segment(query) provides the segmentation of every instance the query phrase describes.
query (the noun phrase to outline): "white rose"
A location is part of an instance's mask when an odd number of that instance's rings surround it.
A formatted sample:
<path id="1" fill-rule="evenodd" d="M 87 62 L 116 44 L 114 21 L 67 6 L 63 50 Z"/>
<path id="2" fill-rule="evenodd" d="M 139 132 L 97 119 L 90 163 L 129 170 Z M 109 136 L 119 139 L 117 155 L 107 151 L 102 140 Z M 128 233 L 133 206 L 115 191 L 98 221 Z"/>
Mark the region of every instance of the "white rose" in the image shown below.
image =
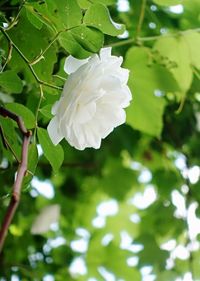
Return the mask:
<path id="1" fill-rule="evenodd" d="M 111 48 L 102 48 L 99 56 L 95 54 L 89 58 L 84 60 L 79 60 L 69 56 L 66 60 L 64 68 L 69 75 L 64 87 L 61 97 L 52 107 L 52 114 L 55 115 L 50 122 L 47 129 L 52 142 L 56 145 L 64 138 L 69 142 L 69 144 L 77 149 L 82 150 L 88 147 L 99 148 L 101 144 L 101 139 L 103 139 L 112 132 L 114 128 L 125 122 L 126 116 L 124 108 L 130 104 L 131 97 L 131 93 L 127 85 L 129 73 L 128 69 L 120 68 L 123 60 L 122 57 L 111 56 Z"/>

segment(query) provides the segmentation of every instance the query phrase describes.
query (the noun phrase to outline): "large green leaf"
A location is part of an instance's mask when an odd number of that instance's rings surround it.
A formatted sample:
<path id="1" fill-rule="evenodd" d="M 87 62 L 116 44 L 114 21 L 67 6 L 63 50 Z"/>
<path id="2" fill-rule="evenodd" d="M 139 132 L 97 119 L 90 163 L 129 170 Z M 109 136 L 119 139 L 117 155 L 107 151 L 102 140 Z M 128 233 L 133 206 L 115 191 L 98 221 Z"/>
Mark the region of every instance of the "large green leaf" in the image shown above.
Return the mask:
<path id="1" fill-rule="evenodd" d="M 99 51 L 99 49 L 103 46 L 104 36 L 103 38 L 103 33 L 97 29 L 92 27 L 87 27 L 83 25 L 79 26 L 79 27 L 72 29 L 68 32 L 64 32 L 59 36 L 59 40 L 62 47 L 69 53 L 74 56 L 78 58 L 84 58 L 88 57 L 91 53 L 95 53 Z"/>
<path id="2" fill-rule="evenodd" d="M 35 117 L 32 111 L 23 105 L 18 103 L 8 103 L 7 105 L 6 103 L 6 108 L 15 113 L 19 116 L 22 117 L 24 123 L 27 129 L 30 129 L 35 127 L 35 122 L 36 124 Z"/>
<path id="3" fill-rule="evenodd" d="M 167 92 L 171 91 L 175 91 L 179 89 L 177 84 L 175 80 L 168 70 L 165 68 L 155 64 L 149 65 L 149 61 L 150 57 L 149 50 L 145 48 L 140 48 L 134 47 L 128 50 L 125 62 L 125 66 L 130 70 L 130 74 L 129 85 L 133 95 L 133 100 L 131 104 L 127 110 L 127 123 L 131 125 L 133 128 L 137 129 L 154 136 L 159 136 L 162 130 L 163 123 L 162 118 L 163 113 L 165 105 L 165 101 L 162 96 L 156 96 L 158 92 L 158 94 Z"/>
<path id="4" fill-rule="evenodd" d="M 5 91 L 9 93 L 16 94 L 21 93 L 23 88 L 23 84 L 21 80 L 17 74 L 16 73 L 16 72 L 9 70 L 7 70 L 7 71 L 0 73 L 0 87 L 5 90 Z"/>
<path id="5" fill-rule="evenodd" d="M 184 36 L 175 37 L 171 37 L 163 36 L 162 38 L 158 39 L 154 46 L 154 50 L 158 51 L 158 52 L 161 56 L 167 60 L 168 66 L 168 67 L 173 74 L 175 78 L 179 84 L 179 86 L 183 94 L 188 90 L 191 84 L 192 80 L 192 79 L 191 56 L 189 46 L 187 42 L 184 37 Z"/>
<path id="6" fill-rule="evenodd" d="M 192 31 L 192 30 L 185 33 L 183 39 L 186 41 L 189 48 L 189 49 L 191 64 L 195 67 L 199 69 L 200 69 L 200 51 L 199 53 L 200 47 L 200 34 L 196 31 Z"/>
<path id="7" fill-rule="evenodd" d="M 61 145 L 54 146 L 54 144 L 52 143 L 46 130 L 42 128 L 38 128 L 37 131 L 38 138 L 43 150 L 45 156 L 50 163 L 54 171 L 57 172 L 60 167 L 61 166 L 64 159 L 64 153 L 62 148 Z"/>
<path id="8" fill-rule="evenodd" d="M 110 15 L 109 11 L 105 5 L 98 3 L 97 4 L 91 5 L 87 11 L 86 12 L 84 18 L 84 23 L 89 26 L 92 26 L 100 30 L 104 33 L 112 36 L 116 36 L 122 34 L 124 31 L 124 25 L 115 23 L 112 19 Z"/>
<path id="9" fill-rule="evenodd" d="M 31 3 L 31 7 L 33 7 L 33 9 L 29 8 L 29 10 L 38 20 L 38 18 L 45 24 L 49 27 L 54 27 L 54 30 L 59 30 L 68 29 L 77 26 L 81 24 L 82 14 L 81 10 L 76 0 L 63 0 L 55 1 L 47 0 L 40 3 Z M 30 22 L 35 25 L 35 19 L 33 23 L 33 19 L 32 17 L 30 21 L 30 16 L 29 18 Z M 29 5 L 30 7 L 30 2 Z"/>
<path id="10" fill-rule="evenodd" d="M 98 29 L 86 27 L 87 26 L 80 26 L 70 31 L 70 32 L 77 42 L 86 50 L 90 52 L 95 53 L 99 51 L 99 50 L 103 45 L 104 38 L 103 33 L 98 30 Z"/>
<path id="11" fill-rule="evenodd" d="M 33 7 L 34 6 L 28 5 L 24 6 L 26 7 L 26 14 L 28 19 L 33 26 L 40 30 L 41 29 L 43 25 L 43 21 L 42 21 L 40 16 L 36 13 Z"/>
<path id="12" fill-rule="evenodd" d="M 61 46 L 70 54 L 77 58 L 82 59 L 89 57 L 91 53 L 85 50 L 77 41 L 70 32 L 63 32 L 59 37 L 59 41 Z"/>
<path id="13" fill-rule="evenodd" d="M 1 138 L 6 148 L 4 151 L 4 155 L 8 160 L 8 161 L 12 163 L 14 158 L 13 157 L 12 152 L 11 154 L 10 149 L 12 150 L 17 157 L 18 161 L 20 159 L 21 155 L 21 144 L 19 144 L 18 140 L 18 136 L 15 130 L 12 120 L 0 116 L 1 134 Z"/>

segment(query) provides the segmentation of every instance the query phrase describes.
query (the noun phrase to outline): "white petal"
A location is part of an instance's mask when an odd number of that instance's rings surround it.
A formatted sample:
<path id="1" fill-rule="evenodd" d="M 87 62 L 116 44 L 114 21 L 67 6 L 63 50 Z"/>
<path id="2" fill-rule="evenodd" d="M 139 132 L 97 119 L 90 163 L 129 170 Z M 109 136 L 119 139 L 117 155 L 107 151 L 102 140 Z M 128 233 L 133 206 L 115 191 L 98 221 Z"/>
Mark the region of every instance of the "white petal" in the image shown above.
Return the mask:
<path id="1" fill-rule="evenodd" d="M 102 48 L 100 51 L 100 58 L 103 60 L 105 60 L 109 58 L 110 56 L 111 58 L 111 52 L 112 48 L 110 47 L 106 47 L 108 48 Z"/>
<path id="2" fill-rule="evenodd" d="M 67 57 L 65 61 L 64 67 L 64 71 L 68 74 L 74 73 L 79 67 L 87 63 L 89 59 L 90 58 L 80 60 L 75 58 L 71 55 Z"/>
<path id="3" fill-rule="evenodd" d="M 88 121 L 93 117 L 96 111 L 96 106 L 95 102 L 91 102 L 86 105 L 82 104 L 78 105 L 77 111 L 75 117 L 75 121 L 80 124 L 86 123 Z"/>
<path id="4" fill-rule="evenodd" d="M 63 134 L 62 136 L 59 132 L 59 124 L 57 120 L 57 117 L 53 117 L 48 126 L 47 129 L 49 136 L 51 139 L 54 145 L 57 145 L 63 138 Z"/>
<path id="5" fill-rule="evenodd" d="M 129 76 L 129 70 L 127 69 L 121 68 L 119 72 L 119 78 L 120 76 L 121 83 L 126 84 L 127 84 Z"/>
<path id="6" fill-rule="evenodd" d="M 51 111 L 51 112 L 54 116 L 57 112 L 59 105 L 60 101 L 56 101 L 53 105 Z"/>
<path id="7" fill-rule="evenodd" d="M 69 143 L 77 149 L 80 150 L 84 150 L 87 146 L 85 141 L 86 141 L 85 137 L 85 133 L 81 126 L 77 126 L 75 124 L 71 130 L 71 137 L 69 141 Z"/>

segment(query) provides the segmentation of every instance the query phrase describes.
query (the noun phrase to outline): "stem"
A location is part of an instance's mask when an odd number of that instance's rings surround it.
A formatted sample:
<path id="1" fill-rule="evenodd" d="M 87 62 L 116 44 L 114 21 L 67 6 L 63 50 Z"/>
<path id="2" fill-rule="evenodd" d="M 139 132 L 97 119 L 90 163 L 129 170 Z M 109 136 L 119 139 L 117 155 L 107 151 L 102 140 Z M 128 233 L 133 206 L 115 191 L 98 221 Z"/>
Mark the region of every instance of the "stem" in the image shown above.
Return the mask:
<path id="1" fill-rule="evenodd" d="M 66 78 L 60 76 L 55 74 L 54 76 L 53 74 L 54 77 L 59 79 L 65 82 L 66 80 Z"/>
<path id="2" fill-rule="evenodd" d="M 20 201 L 20 197 L 23 179 L 27 170 L 28 156 L 28 149 L 30 141 L 31 135 L 31 131 L 28 131 L 25 127 L 23 121 L 21 117 L 2 107 L 0 107 L 0 114 L 4 117 L 8 117 L 12 119 L 17 123 L 20 130 L 23 135 L 23 141 L 22 148 L 21 159 L 20 163 L 18 167 L 17 174 L 13 187 L 12 196 L 5 216 L 4 219 L 0 232 L 0 253 L 2 249 L 7 235 L 8 230 L 17 208 Z"/>
<path id="3" fill-rule="evenodd" d="M 136 31 L 136 38 L 138 38 L 141 30 L 144 19 L 145 13 L 145 11 L 147 0 L 142 0 L 141 8 L 140 12 L 139 19 Z"/>
<path id="4" fill-rule="evenodd" d="M 53 39 L 45 49 L 45 50 L 41 52 L 41 54 L 36 57 L 32 62 L 29 62 L 30 65 L 33 65 L 40 61 L 43 57 L 44 58 L 43 56 L 53 44 L 55 42 L 62 31 L 61 31 L 57 33 Z"/>
<path id="5" fill-rule="evenodd" d="M 6 38 L 10 44 L 12 44 L 13 47 L 21 57 L 27 65 L 29 68 L 37 83 L 40 84 L 53 88 L 58 90 L 62 90 L 62 88 L 58 86 L 53 85 L 47 82 L 40 80 L 34 70 L 32 66 L 29 62 L 29 61 L 26 57 L 21 51 L 15 44 L 10 37 L 4 28 L 0 27 L 0 29 L 3 34 Z"/>
<path id="6" fill-rule="evenodd" d="M 73 27 L 62 30 L 61 30 L 58 32 L 56 34 L 52 40 L 46 48 L 34 59 L 30 62 L 28 63 L 31 65 L 33 65 L 37 63 L 42 59 L 44 55 L 53 44 L 57 39 L 61 33 L 69 31 L 75 28 L 80 27 L 78 26 L 73 26 Z"/>
<path id="7" fill-rule="evenodd" d="M 35 118 L 35 127 L 33 136 L 34 142 L 35 144 L 36 142 L 36 133 L 38 125 L 37 121 L 38 119 L 39 110 L 41 105 L 42 100 L 44 96 L 43 89 L 42 90 L 42 85 L 40 85 L 40 95 L 38 104 L 36 109 Z"/>
<path id="8" fill-rule="evenodd" d="M 106 46 L 115 47 L 119 47 L 125 45 L 131 44 L 138 41 L 145 42 L 158 40 L 158 39 L 166 37 L 174 37 L 179 35 L 183 35 L 187 33 L 192 31 L 196 32 L 200 32 L 200 28 L 197 28 L 193 29 L 189 29 L 184 31 L 180 31 L 175 33 L 170 33 L 158 35 L 155 36 L 145 37 L 132 38 L 124 40 L 122 40 L 118 42 L 112 43 Z"/>
<path id="9" fill-rule="evenodd" d="M 6 29 L 6 30 L 10 30 L 11 28 L 17 24 L 18 20 L 19 17 L 23 7 L 24 7 L 24 5 L 26 1 L 27 0 L 23 0 L 22 4 L 20 6 L 17 14 L 15 18 L 14 18 Z"/>
<path id="10" fill-rule="evenodd" d="M 3 65 L 0 73 L 2 73 L 4 70 L 6 66 L 10 60 L 12 56 L 12 51 L 13 47 L 11 42 L 9 45 L 9 48 L 6 60 L 5 61 L 4 65 Z"/>

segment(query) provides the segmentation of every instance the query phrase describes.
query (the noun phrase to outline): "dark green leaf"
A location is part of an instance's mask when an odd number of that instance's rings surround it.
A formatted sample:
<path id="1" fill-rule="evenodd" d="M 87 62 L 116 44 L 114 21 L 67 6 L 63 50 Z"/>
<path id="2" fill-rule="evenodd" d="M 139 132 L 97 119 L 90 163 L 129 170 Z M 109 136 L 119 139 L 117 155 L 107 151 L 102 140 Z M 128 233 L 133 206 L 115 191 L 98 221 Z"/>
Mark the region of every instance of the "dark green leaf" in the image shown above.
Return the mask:
<path id="1" fill-rule="evenodd" d="M 13 71 L 12 71 L 9 70 L 2 73 L 0 73 L 0 87 L 4 89 L 6 92 L 14 94 L 18 94 L 22 92 L 23 86 L 23 84 L 21 80 L 17 74 Z"/>
<path id="2" fill-rule="evenodd" d="M 24 123 L 27 129 L 31 129 L 35 127 L 35 123 L 36 123 L 35 117 L 31 110 L 28 109 L 28 108 L 21 104 L 17 103 L 8 103 L 7 105 L 6 103 L 6 108 L 13 112 L 19 116 L 22 117 Z"/>
<path id="3" fill-rule="evenodd" d="M 51 165 L 55 173 L 56 172 L 57 172 L 60 167 L 61 166 L 64 159 L 64 153 L 62 148 L 61 145 L 54 146 L 54 144 L 52 143 L 46 130 L 42 128 L 38 128 L 37 131 L 38 138 L 43 150 L 45 156 Z"/>

